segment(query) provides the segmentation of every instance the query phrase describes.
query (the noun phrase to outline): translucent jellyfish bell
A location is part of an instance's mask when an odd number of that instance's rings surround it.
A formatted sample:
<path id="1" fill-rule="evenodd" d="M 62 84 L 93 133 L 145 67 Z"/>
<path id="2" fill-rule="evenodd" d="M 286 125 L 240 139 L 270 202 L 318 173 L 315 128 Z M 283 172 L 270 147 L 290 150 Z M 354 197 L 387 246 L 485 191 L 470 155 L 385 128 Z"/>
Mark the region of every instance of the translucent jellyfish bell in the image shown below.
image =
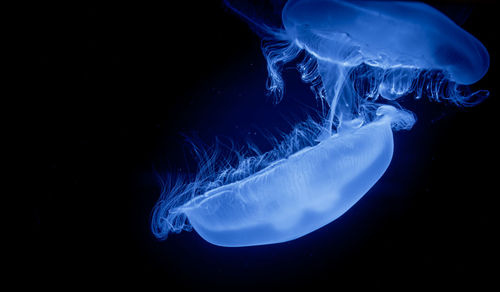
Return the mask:
<path id="1" fill-rule="evenodd" d="M 438 69 L 448 72 L 452 80 L 461 84 L 471 84 L 479 80 L 486 74 L 489 64 L 489 55 L 484 46 L 474 37 L 462 29 L 442 13 L 426 4 L 417 2 L 367 1 L 347 1 L 325 0 L 303 1 L 293 0 L 286 3 L 283 13 L 283 23 L 288 36 L 296 41 L 297 45 L 304 48 L 318 59 L 322 61 L 341 64 L 345 66 L 356 66 L 364 63 L 386 69 L 399 67 L 425 69 Z"/>
<path id="2" fill-rule="evenodd" d="M 211 155 L 201 155 L 200 170 L 193 181 L 185 184 L 181 179 L 166 188 L 153 211 L 152 230 L 157 237 L 164 239 L 171 232 L 194 229 L 207 241 L 220 246 L 245 246 L 276 243 L 291 240 L 305 235 L 331 222 L 346 212 L 381 178 L 391 161 L 393 153 L 393 130 L 410 129 L 415 122 L 414 114 L 403 109 L 396 101 L 401 97 L 412 93 L 417 97 L 426 96 L 435 101 L 448 100 L 459 105 L 472 105 L 488 95 L 486 91 L 469 93 L 463 85 L 474 83 L 486 73 L 489 65 L 489 54 L 479 41 L 456 25 L 444 15 L 427 4 L 412 2 L 312 0 L 290 0 L 284 7 L 282 13 L 283 29 L 273 29 L 228 5 L 264 37 L 263 52 L 268 64 L 269 81 L 266 87 L 280 99 L 285 85 L 280 74 L 284 64 L 296 59 L 303 81 L 310 84 L 316 98 L 326 100 L 330 107 L 319 122 L 309 121 L 297 126 L 275 149 L 267 153 L 241 158 L 238 165 L 227 168 L 226 159 Z"/>
<path id="3" fill-rule="evenodd" d="M 285 158 L 274 162 L 267 167 L 243 179 L 217 187 L 193 198 L 179 207 L 170 209 L 168 217 L 153 217 L 166 222 L 155 222 L 153 231 L 159 235 L 164 234 L 166 228 L 171 230 L 186 216 L 194 229 L 206 240 L 214 244 L 224 246 L 249 246 L 282 242 L 298 238 L 327 224 L 339 217 L 357 202 L 378 180 L 389 166 L 393 152 L 393 140 L 391 126 L 398 122 L 414 123 L 411 116 L 390 106 L 380 106 L 375 114 L 379 117 L 374 121 L 361 127 L 357 120 L 344 124 L 338 133 L 312 147 L 307 147 Z M 165 204 L 160 204 L 157 212 L 163 213 L 169 202 L 165 200 Z"/>
<path id="4" fill-rule="evenodd" d="M 389 165 L 393 153 L 392 122 L 402 118 L 397 110 L 388 106 L 383 106 L 377 111 L 381 118 L 363 127 L 357 127 L 335 135 L 313 147 L 306 148 L 243 180 L 214 189 L 192 200 L 175 211 L 186 215 L 195 229 L 203 238 L 212 243 L 224 246 L 242 246 L 266 244 L 287 241 L 300 237 L 329 223 L 339 217 L 351 207 L 378 181 Z"/>

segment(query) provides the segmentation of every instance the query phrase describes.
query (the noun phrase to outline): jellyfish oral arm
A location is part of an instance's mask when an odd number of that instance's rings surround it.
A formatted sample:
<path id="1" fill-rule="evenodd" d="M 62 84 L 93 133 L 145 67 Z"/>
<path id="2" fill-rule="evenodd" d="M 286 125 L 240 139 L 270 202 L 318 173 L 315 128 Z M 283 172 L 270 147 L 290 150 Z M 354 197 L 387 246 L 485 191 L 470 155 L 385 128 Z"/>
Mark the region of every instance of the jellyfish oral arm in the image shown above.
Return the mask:
<path id="1" fill-rule="evenodd" d="M 243 180 L 212 190 L 180 207 L 177 211 L 185 214 L 196 231 L 206 240 L 216 245 L 225 246 L 248 246 L 283 242 L 303 236 L 331 222 L 343 214 L 359 200 L 378 180 L 383 174 L 391 161 L 393 150 L 393 141 L 390 118 L 383 115 L 380 119 L 364 126 L 345 129 L 316 145 L 305 149 Z"/>

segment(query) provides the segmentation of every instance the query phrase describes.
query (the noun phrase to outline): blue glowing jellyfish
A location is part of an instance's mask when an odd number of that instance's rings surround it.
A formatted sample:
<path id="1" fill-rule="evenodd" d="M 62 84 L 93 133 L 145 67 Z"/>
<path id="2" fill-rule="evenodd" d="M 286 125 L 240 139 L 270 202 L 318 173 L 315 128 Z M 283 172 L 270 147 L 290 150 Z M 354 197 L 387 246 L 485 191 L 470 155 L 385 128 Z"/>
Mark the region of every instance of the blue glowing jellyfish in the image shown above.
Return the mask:
<path id="1" fill-rule="evenodd" d="M 414 114 L 404 109 L 396 102 L 400 97 L 412 95 L 418 98 L 424 96 L 436 101 L 446 100 L 455 104 L 468 106 L 476 104 L 489 95 L 487 91 L 470 92 L 467 86 L 481 79 L 488 71 L 489 57 L 487 51 L 479 41 L 431 6 L 415 2 L 311 0 L 292 0 L 287 2 L 282 11 L 282 29 L 271 28 L 227 4 L 265 38 L 263 49 L 269 72 L 268 89 L 280 100 L 283 94 L 284 83 L 280 74 L 284 64 L 296 60 L 304 82 L 308 82 L 317 98 L 325 100 L 329 107 L 320 122 L 310 121 L 300 124 L 271 152 L 243 158 L 233 167 L 217 167 L 218 159 L 207 155 L 200 165 L 200 170 L 195 179 L 189 182 L 177 180 L 166 187 L 152 214 L 152 231 L 158 238 L 163 239 L 171 232 L 194 229 L 206 240 L 219 246 L 248 246 L 284 242 L 303 236 L 335 220 L 355 204 L 382 176 L 391 162 L 393 151 L 393 130 L 410 129 L 415 122 Z"/>

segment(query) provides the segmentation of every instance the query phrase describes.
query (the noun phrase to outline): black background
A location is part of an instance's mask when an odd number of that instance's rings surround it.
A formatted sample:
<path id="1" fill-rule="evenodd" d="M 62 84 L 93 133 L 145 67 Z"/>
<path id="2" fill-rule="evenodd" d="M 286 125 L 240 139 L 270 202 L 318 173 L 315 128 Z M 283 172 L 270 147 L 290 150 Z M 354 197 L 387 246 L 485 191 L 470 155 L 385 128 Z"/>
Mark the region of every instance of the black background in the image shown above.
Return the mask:
<path id="1" fill-rule="evenodd" d="M 273 245 L 243 248 L 222 248 L 207 243 L 194 232 L 173 235 L 163 242 L 155 240 L 149 230 L 150 212 L 160 193 L 156 174 L 193 171 L 195 164 L 182 134 L 198 137 L 210 146 L 216 137 L 231 137 L 237 144 L 252 139 L 266 148 L 261 128 L 276 133 L 305 117 L 307 111 L 296 109 L 318 106 L 294 70 L 285 71 L 288 97 L 275 106 L 265 92 L 266 70 L 259 39 L 244 22 L 225 8 L 222 3 L 199 1 L 205 3 L 165 4 L 131 4 L 31 7 L 30 32 L 26 37 L 32 67 L 26 72 L 33 79 L 24 86 L 30 94 L 23 101 L 29 116 L 27 137 L 36 157 L 29 166 L 35 167 L 37 188 L 28 197 L 29 237 L 21 272 L 36 284 L 63 286 L 98 285 L 168 289 L 191 289 L 221 287 L 239 290 L 256 287 L 284 289 L 325 285 L 333 290 L 339 286 L 396 287 L 489 285 L 497 274 L 497 245 L 494 237 L 498 230 L 495 183 L 498 173 L 496 166 L 498 90 L 496 11 L 491 4 L 476 4 L 463 26 L 485 44 L 491 55 L 490 72 L 474 87 L 491 90 L 491 97 L 477 107 L 460 109 L 451 105 L 407 100 L 405 106 L 415 111 L 419 119 L 412 131 L 396 133 L 394 159 L 386 174 L 364 198 L 342 217 L 321 229 L 295 241 Z"/>

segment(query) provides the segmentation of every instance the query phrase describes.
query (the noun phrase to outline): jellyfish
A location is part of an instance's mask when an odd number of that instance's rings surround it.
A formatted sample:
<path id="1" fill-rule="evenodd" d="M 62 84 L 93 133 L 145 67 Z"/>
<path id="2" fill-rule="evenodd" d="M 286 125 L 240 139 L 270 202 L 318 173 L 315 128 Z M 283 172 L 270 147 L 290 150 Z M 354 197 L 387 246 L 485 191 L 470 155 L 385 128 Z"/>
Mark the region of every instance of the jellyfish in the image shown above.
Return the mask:
<path id="1" fill-rule="evenodd" d="M 469 86 L 482 78 L 488 70 L 490 56 L 480 41 L 457 25 L 441 12 L 426 4 L 417 2 L 314 0 L 289 0 L 281 11 L 282 27 L 271 27 L 227 3 L 234 12 L 242 17 L 264 39 L 262 49 L 267 62 L 268 76 L 267 89 L 280 101 L 284 96 L 284 83 L 281 73 L 284 64 L 295 61 L 303 81 L 309 84 L 316 99 L 325 101 L 327 107 L 319 121 L 307 121 L 299 125 L 270 152 L 242 158 L 236 166 L 214 167 L 219 159 L 200 151 L 203 158 L 194 181 L 177 180 L 165 185 L 164 190 L 152 213 L 152 231 L 157 238 L 164 239 L 171 233 L 194 229 L 205 240 L 215 245 L 231 247 L 271 244 L 293 240 L 316 230 L 340 217 L 363 197 L 383 175 L 391 162 L 394 148 L 393 131 L 410 129 L 416 121 L 415 115 L 400 105 L 402 97 L 426 97 L 434 101 L 447 101 L 460 106 L 473 106 L 489 96 L 486 90 L 472 92 Z"/>

